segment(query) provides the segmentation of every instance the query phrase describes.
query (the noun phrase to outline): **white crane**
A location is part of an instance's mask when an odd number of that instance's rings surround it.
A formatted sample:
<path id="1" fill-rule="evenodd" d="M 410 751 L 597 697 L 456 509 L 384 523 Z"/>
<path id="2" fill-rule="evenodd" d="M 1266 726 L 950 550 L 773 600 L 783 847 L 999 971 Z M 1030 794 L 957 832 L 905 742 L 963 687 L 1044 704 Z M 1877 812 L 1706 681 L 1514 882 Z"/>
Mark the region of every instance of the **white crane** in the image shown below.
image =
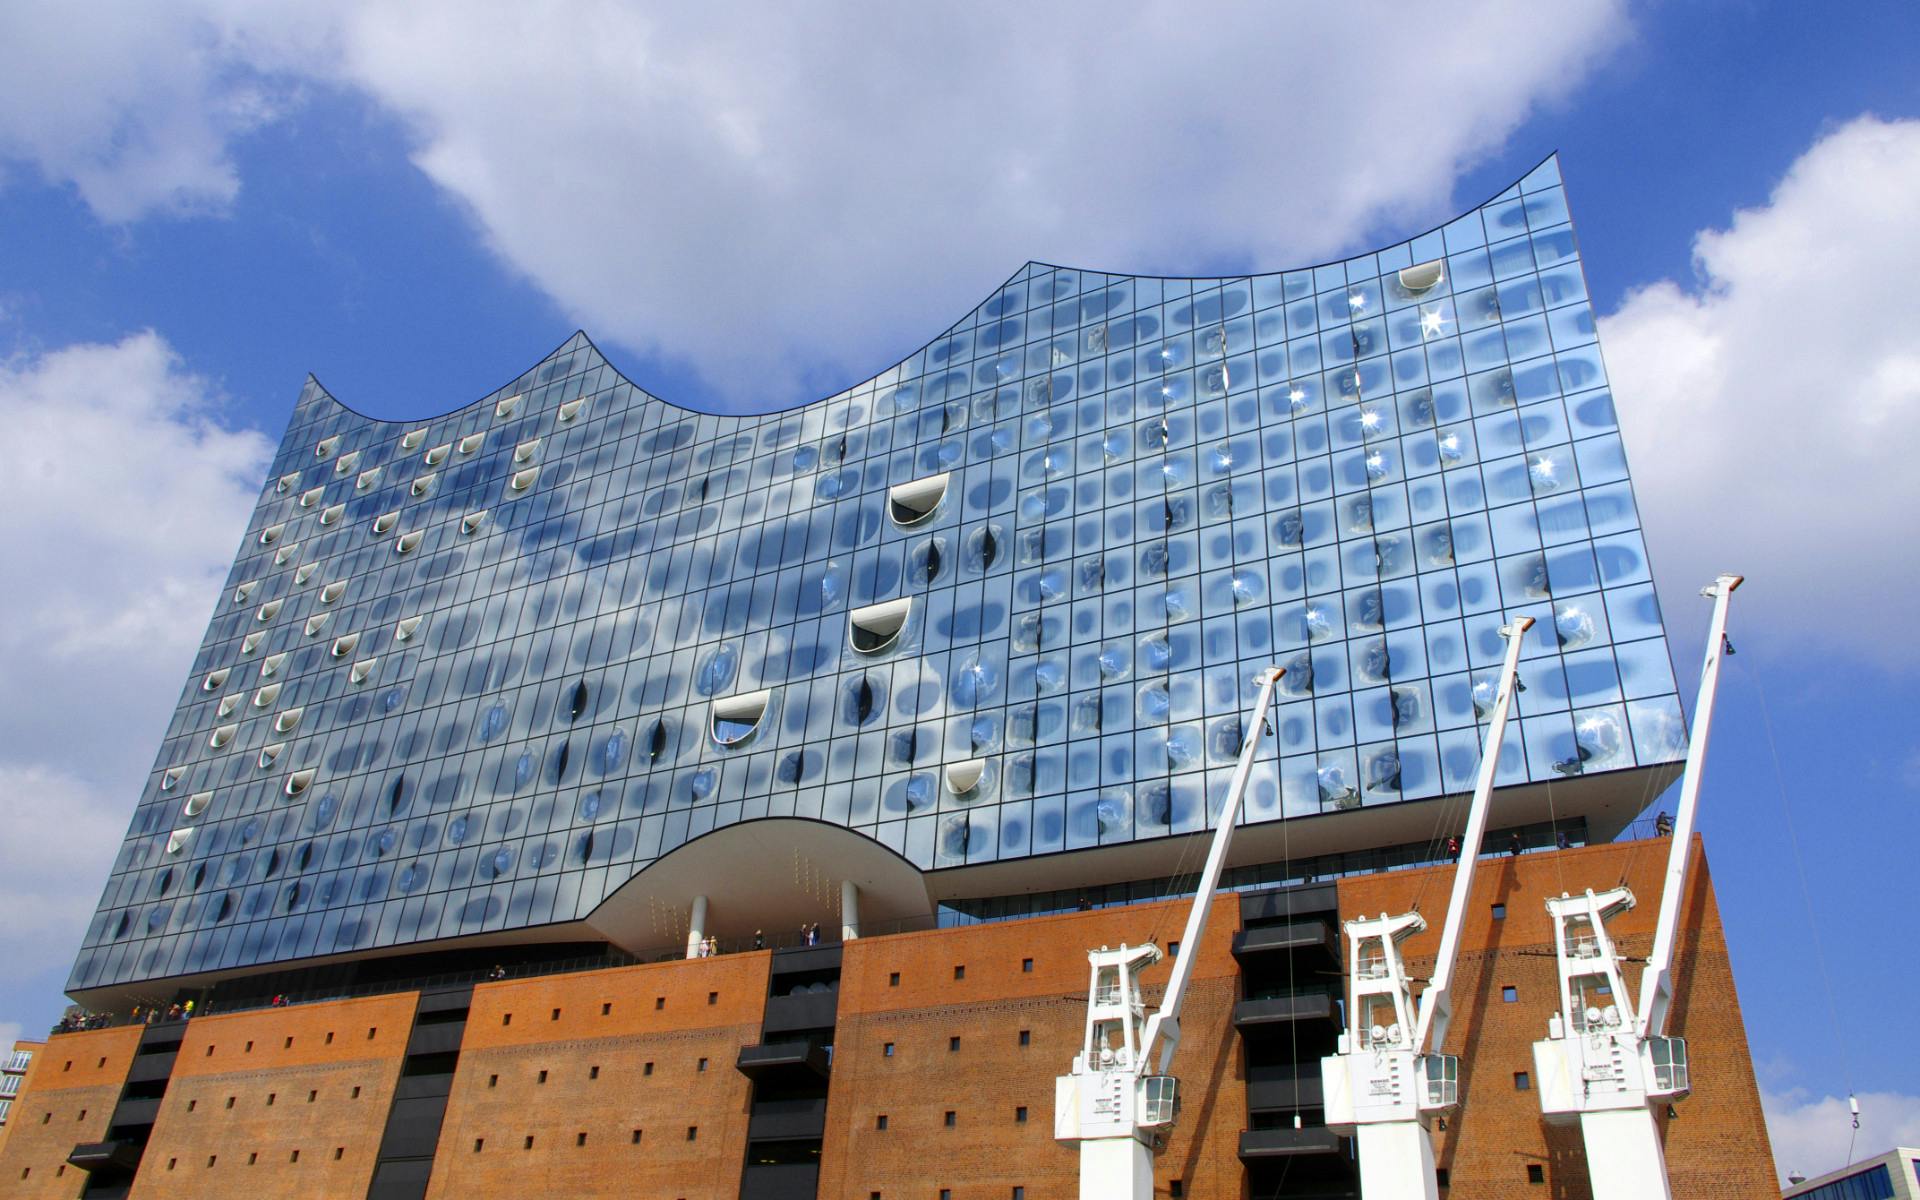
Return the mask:
<path id="1" fill-rule="evenodd" d="M 1594 1200 L 1667 1200 L 1671 1195 L 1662 1146 L 1651 1106 L 1686 1096 L 1690 1083 L 1684 1040 L 1664 1035 L 1672 994 L 1672 967 L 1680 909 L 1685 902 L 1691 841 L 1720 665 L 1731 649 L 1726 633 L 1729 600 L 1743 577 L 1725 573 L 1701 593 L 1715 601 L 1669 853 L 1653 947 L 1643 971 L 1637 1008 L 1627 992 L 1621 958 L 1605 929 L 1607 919 L 1636 905 L 1632 891 L 1625 887 L 1546 901 L 1555 929 L 1561 1009 L 1549 1022 L 1549 1036 L 1533 1045 L 1543 1115 L 1551 1123 L 1579 1120 Z"/>
<path id="2" fill-rule="evenodd" d="M 1501 628 L 1506 648 L 1432 976 L 1427 989 L 1416 999 L 1400 951 L 1400 942 L 1428 927 L 1418 912 L 1345 921 L 1349 947 L 1347 1032 L 1340 1036 L 1338 1053 L 1321 1060 L 1326 1126 L 1357 1137 L 1362 1196 L 1369 1200 L 1437 1200 L 1438 1192 L 1429 1122 L 1458 1105 L 1458 1057 L 1441 1053 L 1451 1016 L 1451 980 L 1468 892 L 1488 821 L 1491 793 L 1517 678 L 1518 659 L 1531 618 L 1520 616 Z"/>
<path id="3" fill-rule="evenodd" d="M 1177 1114 L 1177 1083 L 1168 1071 L 1180 1038 L 1179 1016 L 1262 735 L 1271 732 L 1267 719 L 1282 669 L 1275 667 L 1261 672 L 1259 693 L 1220 814 L 1175 962 L 1159 1009 L 1148 1018 L 1138 987 L 1138 973 L 1161 960 L 1162 952 L 1154 943 L 1090 951 L 1091 982 L 1083 1048 L 1073 1061 L 1071 1073 L 1056 1079 L 1055 1138 L 1080 1146 L 1080 1200 L 1152 1200 L 1154 1153 L 1161 1148 Z"/>

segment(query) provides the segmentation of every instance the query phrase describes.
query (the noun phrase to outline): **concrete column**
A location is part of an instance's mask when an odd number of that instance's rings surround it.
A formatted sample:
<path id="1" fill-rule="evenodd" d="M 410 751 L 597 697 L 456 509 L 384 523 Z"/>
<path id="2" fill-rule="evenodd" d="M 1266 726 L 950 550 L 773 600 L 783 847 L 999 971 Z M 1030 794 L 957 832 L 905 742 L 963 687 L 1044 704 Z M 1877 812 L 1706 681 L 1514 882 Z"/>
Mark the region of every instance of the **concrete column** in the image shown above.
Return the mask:
<path id="1" fill-rule="evenodd" d="M 859 937 L 858 889 L 852 881 L 843 880 L 841 887 L 841 903 L 842 941 L 849 941 Z"/>
<path id="2" fill-rule="evenodd" d="M 699 957 L 700 947 L 706 936 L 708 901 L 706 896 L 700 895 L 693 898 L 689 930 L 687 937 L 686 957 L 690 959 Z"/>

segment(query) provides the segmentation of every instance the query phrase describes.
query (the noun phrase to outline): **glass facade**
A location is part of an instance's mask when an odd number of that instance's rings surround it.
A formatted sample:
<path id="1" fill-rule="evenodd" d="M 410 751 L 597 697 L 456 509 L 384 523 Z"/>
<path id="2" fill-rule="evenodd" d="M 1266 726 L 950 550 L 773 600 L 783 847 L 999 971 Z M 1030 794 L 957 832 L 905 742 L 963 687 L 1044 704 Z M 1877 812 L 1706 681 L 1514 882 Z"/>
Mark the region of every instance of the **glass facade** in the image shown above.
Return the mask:
<path id="1" fill-rule="evenodd" d="M 1551 159 L 1502 195 L 1433 233 L 1345 262 L 1248 278 L 1150 279 L 1029 264 L 965 319 L 893 369 L 843 393 L 784 413 L 736 417 L 684 411 L 626 382 L 581 334 L 497 394 L 430 421 L 380 422 L 351 413 L 311 380 L 302 394 L 70 980 L 73 990 L 574 920 L 660 856 L 713 829 L 772 814 L 819 818 L 876 839 L 925 871 L 1201 830 L 1219 809 L 1259 667 L 1283 664 L 1282 704 L 1246 806 L 1249 823 L 1429 799 L 1469 788 L 1508 616 L 1535 616 L 1500 782 L 1551 781 L 1680 759 L 1685 732 L 1558 166 Z"/>
<path id="2" fill-rule="evenodd" d="M 1897 1196 L 1891 1175 L 1886 1165 L 1880 1164 L 1856 1174 L 1795 1194 L 1795 1200 L 1893 1200 Z"/>

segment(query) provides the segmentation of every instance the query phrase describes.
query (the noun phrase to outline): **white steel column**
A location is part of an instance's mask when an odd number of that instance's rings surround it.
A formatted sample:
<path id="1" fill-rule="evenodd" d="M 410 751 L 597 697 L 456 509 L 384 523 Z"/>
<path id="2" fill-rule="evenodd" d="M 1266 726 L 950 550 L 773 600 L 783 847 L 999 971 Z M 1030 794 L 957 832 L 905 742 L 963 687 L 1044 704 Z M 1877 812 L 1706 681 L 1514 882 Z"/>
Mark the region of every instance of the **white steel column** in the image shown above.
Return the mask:
<path id="1" fill-rule="evenodd" d="M 1154 1188 L 1152 1150 L 1145 1144 L 1134 1137 L 1089 1139 L 1080 1141 L 1080 1179 L 1079 1200 L 1128 1200 L 1135 1197 L 1152 1197 Z"/>
<path id="2" fill-rule="evenodd" d="M 843 941 L 853 940 L 859 936 L 858 890 L 855 884 L 849 880 L 843 880 L 841 886 L 841 936 Z"/>
<path id="3" fill-rule="evenodd" d="M 692 959 L 700 956 L 699 952 L 706 935 L 708 900 L 705 895 L 698 895 L 693 900 L 686 946 L 686 958 Z"/>
<path id="4" fill-rule="evenodd" d="M 1413 1121 L 1358 1124 L 1356 1131 L 1362 1196 L 1369 1200 L 1385 1197 L 1389 1200 L 1439 1200 L 1431 1136 L 1423 1126 Z"/>
<path id="5" fill-rule="evenodd" d="M 1579 1114 L 1592 1194 L 1596 1198 L 1614 1197 L 1657 1198 L 1671 1196 L 1663 1150 L 1651 1109 L 1643 1105 L 1627 1108 L 1589 1111 Z"/>

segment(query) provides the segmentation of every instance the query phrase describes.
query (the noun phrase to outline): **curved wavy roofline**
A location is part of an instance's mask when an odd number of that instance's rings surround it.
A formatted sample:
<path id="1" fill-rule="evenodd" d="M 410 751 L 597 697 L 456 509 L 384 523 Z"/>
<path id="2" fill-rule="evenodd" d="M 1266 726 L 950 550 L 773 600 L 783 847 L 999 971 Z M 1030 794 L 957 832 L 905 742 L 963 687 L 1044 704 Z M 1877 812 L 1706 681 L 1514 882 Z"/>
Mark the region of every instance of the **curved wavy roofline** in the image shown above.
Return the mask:
<path id="1" fill-rule="evenodd" d="M 977 308 L 1032 268 L 1103 275 L 1119 278 L 1221 282 L 1255 279 L 1317 270 L 1443 231 L 1447 226 L 1492 203 L 1558 156 L 1557 147 L 1483 200 L 1460 209 L 1449 218 L 1420 231 L 1317 262 L 1266 271 L 1213 275 L 1188 275 L 1114 271 L 1028 259 L 972 307 Z M 658 402 L 687 415 L 749 418 L 796 411 L 831 401 L 925 351 L 953 330 L 957 320 L 878 370 L 828 394 L 778 407 L 731 412 L 692 406 L 655 393 L 633 379 L 580 327 L 513 379 L 518 379 L 552 358 L 571 341 L 580 337 L 622 382 Z M 471 401 L 440 412 L 400 417 L 379 417 L 360 411 L 338 397 L 311 371 L 306 379 L 339 408 L 366 421 L 399 424 L 443 420 L 482 406 L 512 386 L 511 380 Z"/>

